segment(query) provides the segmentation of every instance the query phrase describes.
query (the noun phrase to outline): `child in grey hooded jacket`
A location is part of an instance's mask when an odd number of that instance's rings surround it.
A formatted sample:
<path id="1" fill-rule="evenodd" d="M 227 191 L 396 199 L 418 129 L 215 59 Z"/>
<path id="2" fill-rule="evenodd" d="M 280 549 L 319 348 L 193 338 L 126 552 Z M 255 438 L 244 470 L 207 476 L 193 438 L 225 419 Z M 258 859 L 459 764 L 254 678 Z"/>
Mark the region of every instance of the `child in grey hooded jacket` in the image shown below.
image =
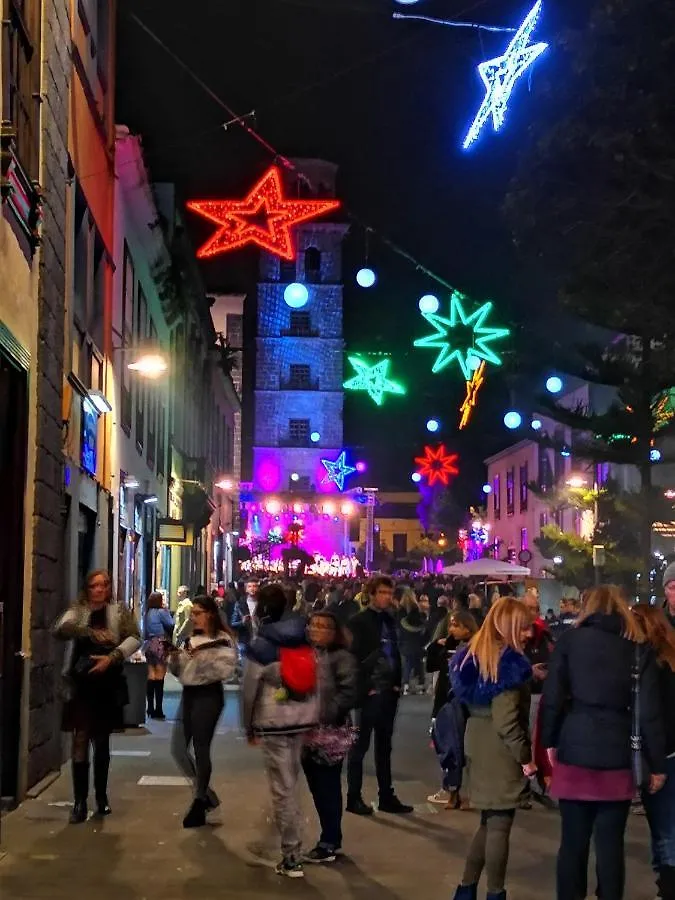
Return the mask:
<path id="1" fill-rule="evenodd" d="M 289 694 L 281 679 L 281 656 L 283 649 L 308 647 L 305 618 L 288 612 L 286 597 L 280 585 L 271 584 L 261 588 L 256 615 L 259 625 L 258 634 L 248 647 L 243 679 L 242 698 L 243 726 L 251 745 L 261 740 L 273 804 L 275 820 L 281 836 L 282 860 L 276 868 L 278 874 L 294 878 L 303 877 L 301 826 L 301 815 L 298 797 L 298 781 L 301 768 L 301 757 L 306 733 L 317 725 L 319 710 L 318 694 L 316 690 L 302 697 Z"/>

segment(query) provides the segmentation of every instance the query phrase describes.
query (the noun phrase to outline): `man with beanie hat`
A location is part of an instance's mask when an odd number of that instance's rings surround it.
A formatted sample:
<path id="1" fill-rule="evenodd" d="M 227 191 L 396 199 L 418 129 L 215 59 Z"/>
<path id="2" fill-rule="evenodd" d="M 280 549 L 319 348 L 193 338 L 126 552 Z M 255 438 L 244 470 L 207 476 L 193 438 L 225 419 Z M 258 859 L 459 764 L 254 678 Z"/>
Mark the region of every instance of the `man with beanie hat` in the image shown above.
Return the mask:
<path id="1" fill-rule="evenodd" d="M 675 627 L 675 562 L 671 562 L 666 568 L 663 575 L 663 584 L 665 597 L 664 606 L 664 611 L 671 624 Z"/>

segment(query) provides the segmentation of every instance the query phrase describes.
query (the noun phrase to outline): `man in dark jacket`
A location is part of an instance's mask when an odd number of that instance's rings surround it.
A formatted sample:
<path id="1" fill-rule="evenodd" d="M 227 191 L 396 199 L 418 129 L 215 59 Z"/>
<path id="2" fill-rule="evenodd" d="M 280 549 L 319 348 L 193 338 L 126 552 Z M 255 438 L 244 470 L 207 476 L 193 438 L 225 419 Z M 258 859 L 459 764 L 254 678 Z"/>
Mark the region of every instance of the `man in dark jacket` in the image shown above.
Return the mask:
<path id="1" fill-rule="evenodd" d="M 393 598 L 394 584 L 391 578 L 379 575 L 367 585 L 368 608 L 354 617 L 349 623 L 353 639 L 351 649 L 358 663 L 359 697 L 357 715 L 359 737 L 349 756 L 348 765 L 348 794 L 347 811 L 362 816 L 372 815 L 373 809 L 365 803 L 362 796 L 363 760 L 370 746 L 371 734 L 375 734 L 375 763 L 379 794 L 378 809 L 383 812 L 396 813 L 411 813 L 413 808 L 402 803 L 395 794 L 392 782 L 391 763 L 392 738 L 402 679 L 401 661 L 397 637 L 396 623 L 389 611 Z"/>

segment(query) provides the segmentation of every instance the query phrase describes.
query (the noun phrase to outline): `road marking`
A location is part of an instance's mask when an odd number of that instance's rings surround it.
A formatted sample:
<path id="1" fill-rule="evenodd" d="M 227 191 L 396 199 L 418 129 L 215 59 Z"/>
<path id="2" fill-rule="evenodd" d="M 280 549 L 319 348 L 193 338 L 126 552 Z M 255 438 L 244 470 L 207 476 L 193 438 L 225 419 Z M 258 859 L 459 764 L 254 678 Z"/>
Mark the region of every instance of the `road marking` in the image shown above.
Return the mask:
<path id="1" fill-rule="evenodd" d="M 182 786 L 191 784 L 191 782 L 186 778 L 182 776 L 165 776 L 143 775 L 137 783 L 140 786 Z"/>
<path id="2" fill-rule="evenodd" d="M 113 750 L 110 755 L 118 757 L 151 757 L 151 751 L 132 750 Z"/>

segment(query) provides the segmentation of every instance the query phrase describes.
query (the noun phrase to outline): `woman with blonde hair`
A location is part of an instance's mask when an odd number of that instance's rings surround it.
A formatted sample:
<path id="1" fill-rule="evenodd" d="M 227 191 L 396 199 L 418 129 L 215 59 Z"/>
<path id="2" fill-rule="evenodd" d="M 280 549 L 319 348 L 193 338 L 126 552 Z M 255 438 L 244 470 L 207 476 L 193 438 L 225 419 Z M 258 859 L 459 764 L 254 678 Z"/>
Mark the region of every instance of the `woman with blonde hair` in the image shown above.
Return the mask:
<path id="1" fill-rule="evenodd" d="M 640 704 L 640 726 L 645 758 L 650 773 L 648 790 L 654 792 L 663 787 L 665 766 L 665 739 L 656 662 L 637 620 L 617 586 L 601 585 L 588 592 L 576 625 L 561 636 L 552 655 L 542 703 L 541 736 L 553 767 L 551 794 L 559 800 L 562 829 L 557 868 L 557 900 L 576 900 L 587 895 L 587 873 L 590 843 L 594 839 L 597 860 L 598 896 L 623 900 L 625 880 L 624 835 L 631 802 L 636 788 L 632 768 L 632 679 L 634 668 L 639 682 Z"/>
<path id="2" fill-rule="evenodd" d="M 465 753 L 471 806 L 481 812 L 480 824 L 468 852 L 461 884 L 456 891 L 455 900 L 476 900 L 478 884 L 484 868 L 487 874 L 487 900 L 506 900 L 505 878 L 508 861 L 510 834 L 525 779 L 536 772 L 528 731 L 531 667 L 522 651 L 530 632 L 530 616 L 525 606 L 513 597 L 503 597 L 490 608 L 482 627 L 472 639 L 467 649 L 457 653 L 451 665 L 451 680 L 454 694 L 468 709 L 469 716 L 465 738 Z"/>
<path id="3" fill-rule="evenodd" d="M 663 609 L 639 604 L 632 610 L 656 656 L 659 669 L 659 680 L 666 741 L 665 786 L 657 792 L 642 790 L 642 799 L 651 831 L 652 860 L 653 868 L 657 874 L 658 896 L 664 900 L 675 900 L 675 722 L 671 713 L 675 708 L 675 632 Z"/>
<path id="4" fill-rule="evenodd" d="M 110 734 L 117 728 L 123 727 L 123 708 L 128 702 L 128 691 L 123 671 L 123 662 L 141 646 L 138 626 L 131 612 L 124 605 L 113 603 L 111 577 L 107 571 L 99 570 L 90 573 L 77 603 L 59 618 L 54 628 L 55 637 L 70 642 L 65 656 L 63 673 L 68 696 L 63 711 L 63 730 L 72 732 L 72 769 L 74 804 L 70 819 L 71 825 L 86 821 L 89 786 L 89 745 L 93 743 L 94 785 L 98 816 L 105 816 L 111 813 L 107 795 L 107 787 L 110 758 Z"/>

